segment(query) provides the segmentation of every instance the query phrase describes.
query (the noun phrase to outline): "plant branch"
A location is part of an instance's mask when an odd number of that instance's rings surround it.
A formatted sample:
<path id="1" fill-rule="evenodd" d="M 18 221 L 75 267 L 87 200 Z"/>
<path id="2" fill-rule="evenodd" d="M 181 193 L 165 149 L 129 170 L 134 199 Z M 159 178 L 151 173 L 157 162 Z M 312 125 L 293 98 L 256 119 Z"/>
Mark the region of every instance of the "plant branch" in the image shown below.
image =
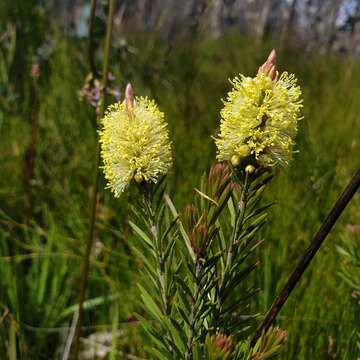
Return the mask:
<path id="1" fill-rule="evenodd" d="M 222 305 L 221 295 L 224 289 L 226 282 L 226 275 L 236 255 L 237 242 L 240 232 L 242 228 L 246 209 L 249 186 L 248 172 L 246 173 L 243 187 L 240 200 L 238 204 L 238 209 L 231 240 L 227 254 L 224 270 L 223 270 L 218 290 L 218 298 L 217 307 L 215 315 L 215 331 L 217 327 Z"/>
<path id="2" fill-rule="evenodd" d="M 162 242 L 162 238 L 159 234 L 159 229 L 156 222 L 155 211 L 153 207 L 152 198 L 151 188 L 148 184 L 144 184 L 143 191 L 143 200 L 144 206 L 148 215 L 151 235 L 155 249 L 155 260 L 157 264 L 157 268 L 159 288 L 158 290 L 160 294 L 162 302 L 162 311 L 165 318 L 169 318 L 171 308 L 169 305 L 169 298 L 167 294 L 167 291 L 165 275 L 165 267 L 163 246 Z M 172 347 L 169 342 L 170 338 L 169 338 L 168 334 L 164 334 L 164 338 L 166 343 L 167 348 L 170 354 L 174 353 Z"/>
<path id="3" fill-rule="evenodd" d="M 236 245 L 240 231 L 241 231 L 244 219 L 247 201 L 247 193 L 249 188 L 248 179 L 248 173 L 246 173 L 245 178 L 244 185 L 242 191 L 240 200 L 238 206 L 238 210 L 234 228 L 232 237 L 228 253 L 224 271 L 223 273 L 222 280 L 220 286 L 222 288 L 224 284 L 224 279 L 229 267 L 233 261 L 236 254 Z"/>
<path id="4" fill-rule="evenodd" d="M 185 354 L 185 358 L 186 360 L 190 360 L 192 356 L 193 352 L 193 348 L 194 332 L 196 321 L 195 306 L 199 296 L 200 292 L 200 281 L 202 270 L 202 266 L 199 260 L 200 259 L 196 259 L 195 266 L 195 274 L 194 295 L 192 300 L 191 307 L 190 324 L 189 333 L 187 341 L 187 349 Z"/>
<path id="5" fill-rule="evenodd" d="M 83 262 L 83 269 L 80 287 L 79 302 L 79 316 L 75 332 L 74 343 L 73 358 L 77 360 L 79 355 L 81 329 L 83 314 L 83 305 L 85 298 L 90 265 L 90 257 L 94 234 L 96 215 L 99 184 L 100 145 L 96 138 L 97 147 L 96 150 L 96 158 L 94 166 L 93 183 L 90 205 L 90 220 L 88 229 L 88 233 L 86 241 L 86 247 Z M 111 37 L 114 11 L 115 7 L 115 0 L 109 0 L 109 7 L 104 53 L 103 71 L 102 78 L 102 100 L 99 113 L 98 114 L 98 122 L 102 117 L 105 110 L 107 96 L 106 91 L 108 76 L 110 45 L 111 47 Z"/>
<path id="6" fill-rule="evenodd" d="M 287 282 L 283 289 L 274 302 L 260 327 L 257 330 L 251 342 L 251 346 L 254 346 L 262 333 L 267 331 L 274 321 L 296 285 L 321 246 L 326 237 L 338 219 L 341 214 L 357 191 L 360 185 L 360 168 L 353 177 L 328 214 L 315 236 L 312 242 L 303 255 Z"/>
<path id="7" fill-rule="evenodd" d="M 168 315 L 168 302 L 166 293 L 165 278 L 165 274 L 163 254 L 162 244 L 160 244 L 159 234 L 158 233 L 158 229 L 156 225 L 155 216 L 154 210 L 152 204 L 150 190 L 151 189 L 147 188 L 144 195 L 144 201 L 146 209 L 148 213 L 150 226 L 150 230 L 156 249 L 156 254 L 158 265 L 159 279 L 160 291 L 163 303 L 163 311 L 165 315 Z"/>

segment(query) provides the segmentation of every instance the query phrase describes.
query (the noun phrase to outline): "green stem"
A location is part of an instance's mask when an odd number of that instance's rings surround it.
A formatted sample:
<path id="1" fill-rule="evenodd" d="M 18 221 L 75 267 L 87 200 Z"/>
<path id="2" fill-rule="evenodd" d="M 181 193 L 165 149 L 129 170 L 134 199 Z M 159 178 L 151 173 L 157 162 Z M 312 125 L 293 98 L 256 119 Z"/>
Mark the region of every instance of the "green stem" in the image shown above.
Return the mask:
<path id="1" fill-rule="evenodd" d="M 190 322 L 189 333 L 187 341 L 187 349 L 185 354 L 185 358 L 186 360 L 190 360 L 192 357 L 193 352 L 194 332 L 196 321 L 196 315 L 195 306 L 199 296 L 200 292 L 200 281 L 202 269 L 202 266 L 198 259 L 197 259 L 195 263 L 195 274 L 194 295 L 192 300 L 191 309 Z"/>
<path id="2" fill-rule="evenodd" d="M 222 281 L 222 285 L 223 287 L 224 279 L 225 275 L 234 258 L 236 254 L 236 249 L 237 245 L 236 243 L 243 225 L 243 222 L 245 214 L 247 202 L 247 193 L 249 188 L 248 179 L 248 174 L 246 173 L 244 184 L 240 200 L 238 206 L 238 210 L 235 224 L 234 228 L 231 242 L 224 271 Z"/>
<path id="3" fill-rule="evenodd" d="M 98 73 L 96 67 L 94 56 L 94 46 L 93 35 L 94 37 L 93 31 L 95 15 L 96 8 L 96 4 L 97 0 L 91 0 L 90 9 L 89 22 L 88 35 L 89 33 L 88 42 L 88 56 L 90 69 L 92 74 L 94 78 L 98 78 Z"/>
<path id="4" fill-rule="evenodd" d="M 148 214 L 149 220 L 150 230 L 153 242 L 155 247 L 156 253 L 155 255 L 157 263 L 159 280 L 159 288 L 160 294 L 162 301 L 162 311 L 165 317 L 169 317 L 170 313 L 169 299 L 167 295 L 165 275 L 165 266 L 163 252 L 163 245 L 160 239 L 158 225 L 157 227 L 155 216 L 155 212 L 153 208 L 151 194 L 151 190 L 149 185 L 145 184 L 144 192 L 143 196 L 143 200 L 145 208 Z M 164 337 L 169 354 L 173 354 L 173 350 L 171 345 L 169 343 L 169 336 L 164 333 Z"/>
<path id="5" fill-rule="evenodd" d="M 106 87 L 108 82 L 109 62 L 110 49 L 111 45 L 111 40 L 113 24 L 113 19 L 115 7 L 115 0 L 109 0 L 109 10 L 107 22 L 107 27 L 104 52 L 104 57 L 102 73 L 102 86 L 103 100 L 101 104 L 98 120 L 100 120 L 103 116 L 105 111 L 107 99 Z"/>
<path id="6" fill-rule="evenodd" d="M 226 276 L 235 258 L 237 250 L 237 241 L 240 233 L 242 229 L 246 210 L 248 194 L 249 187 L 249 183 L 248 174 L 246 173 L 243 187 L 240 200 L 238 204 L 238 209 L 231 240 L 227 254 L 224 270 L 223 270 L 218 290 L 218 298 L 215 316 L 215 323 L 214 330 L 216 330 L 218 325 L 219 318 L 221 314 L 221 310 L 223 303 L 221 295 L 224 290 L 226 283 Z"/>
<path id="7" fill-rule="evenodd" d="M 165 276 L 165 266 L 163 257 L 163 253 L 162 244 L 160 244 L 158 228 L 156 225 L 155 217 L 155 213 L 152 204 L 151 198 L 150 189 L 146 189 L 144 196 L 145 207 L 148 213 L 151 233 L 152 237 L 156 250 L 157 254 L 156 255 L 158 264 L 158 270 L 160 291 L 163 303 L 163 309 L 164 315 L 168 315 L 169 308 L 168 307 L 168 302 L 166 293 Z"/>
<path id="8" fill-rule="evenodd" d="M 97 143 L 93 177 L 93 185 L 90 203 L 90 220 L 88 229 L 88 233 L 86 241 L 86 247 L 83 262 L 83 268 L 80 286 L 79 301 L 79 310 L 78 308 L 79 315 L 74 338 L 73 359 L 77 360 L 79 356 L 80 343 L 81 327 L 83 319 L 83 305 L 85 298 L 90 266 L 90 255 L 93 242 L 97 208 L 97 201 L 99 185 L 100 146 L 100 145 L 96 136 L 96 143 Z M 115 7 L 115 0 L 109 0 L 109 10 L 107 23 L 107 27 L 104 51 L 104 57 L 102 79 L 102 100 L 99 113 L 98 114 L 98 121 L 102 118 L 105 110 L 107 96 L 106 91 L 108 75 L 110 46 L 111 46 L 112 21 Z"/>

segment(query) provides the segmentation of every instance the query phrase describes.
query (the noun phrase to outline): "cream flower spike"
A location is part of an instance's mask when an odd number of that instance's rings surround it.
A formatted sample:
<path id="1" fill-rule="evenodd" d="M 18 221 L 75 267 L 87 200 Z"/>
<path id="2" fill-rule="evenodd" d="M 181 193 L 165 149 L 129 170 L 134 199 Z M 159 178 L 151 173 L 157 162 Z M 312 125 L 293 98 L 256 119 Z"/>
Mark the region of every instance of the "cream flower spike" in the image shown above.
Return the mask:
<path id="1" fill-rule="evenodd" d="M 260 66 L 257 75 L 253 78 L 240 75 L 231 81 L 233 88 L 229 93 L 220 114 L 221 118 L 219 137 L 215 139 L 217 150 L 217 160 L 222 161 L 229 161 L 235 167 L 239 167 L 250 173 L 261 167 L 286 166 L 292 158 L 294 141 L 297 131 L 297 124 L 300 117 L 300 112 L 302 105 L 301 90 L 294 75 L 284 72 L 280 76 L 276 70 L 276 53 L 273 49 L 264 64 Z"/>
<path id="2" fill-rule="evenodd" d="M 118 198 L 130 183 L 133 178 L 137 183 L 146 182 L 157 182 L 159 175 L 167 173 L 172 164 L 172 157 L 167 125 L 164 119 L 164 115 L 158 108 L 154 101 L 141 97 L 135 98 L 132 86 L 128 83 L 125 93 L 125 98 L 123 102 L 114 104 L 109 107 L 102 121 L 102 128 L 99 134 L 99 140 L 101 144 L 101 154 L 104 164 L 104 175 L 108 182 L 108 186 L 114 193 Z"/>

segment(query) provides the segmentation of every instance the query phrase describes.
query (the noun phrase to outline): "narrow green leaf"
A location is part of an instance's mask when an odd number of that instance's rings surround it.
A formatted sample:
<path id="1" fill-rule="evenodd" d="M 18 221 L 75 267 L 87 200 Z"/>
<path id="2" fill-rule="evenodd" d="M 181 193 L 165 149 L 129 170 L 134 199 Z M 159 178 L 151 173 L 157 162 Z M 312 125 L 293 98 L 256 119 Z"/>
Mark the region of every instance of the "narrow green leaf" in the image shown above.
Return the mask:
<path id="1" fill-rule="evenodd" d="M 177 349 L 180 354 L 184 354 L 186 344 L 186 340 L 184 341 L 185 336 L 181 333 L 183 332 L 178 332 L 178 327 L 177 329 L 174 325 L 175 320 L 173 319 L 165 319 L 165 322 L 170 333 L 176 349 Z"/>
<path id="2" fill-rule="evenodd" d="M 162 236 L 161 239 L 160 244 L 164 243 L 163 242 L 167 237 L 174 227 L 177 222 L 179 218 L 177 217 L 173 219 Z"/>
<path id="3" fill-rule="evenodd" d="M 213 199 L 201 191 L 196 188 L 194 188 L 194 191 L 201 196 L 207 200 L 208 200 L 216 206 L 219 206 L 219 204 Z"/>
<path id="4" fill-rule="evenodd" d="M 244 296 L 238 299 L 222 311 L 222 313 L 231 313 L 236 310 L 237 307 L 245 301 L 249 300 L 252 297 L 258 293 L 259 293 L 260 289 L 251 289 L 253 290 L 248 290 L 248 293 Z"/>
<path id="5" fill-rule="evenodd" d="M 218 252 L 217 254 L 211 257 L 205 262 L 204 267 L 205 268 L 211 269 L 212 267 L 216 265 L 219 260 L 222 256 L 223 254 L 222 252 Z"/>
<path id="6" fill-rule="evenodd" d="M 243 279 L 251 273 L 258 266 L 258 262 L 249 266 L 244 270 L 238 274 L 228 283 L 227 283 L 224 291 L 222 292 L 221 297 L 224 301 L 230 293 L 231 292 L 233 291 L 236 286 L 240 284 Z"/>
<path id="7" fill-rule="evenodd" d="M 186 232 L 183 226 L 181 221 L 179 221 L 179 228 L 182 236 L 184 240 L 189 253 L 193 261 L 195 262 L 196 258 L 195 254 L 191 246 L 191 244 Z M 166 193 L 164 196 L 164 198 L 165 200 L 168 205 L 170 210 L 172 213 L 174 218 L 178 218 L 179 216 L 177 212 L 175 207 L 170 198 Z"/>
<path id="8" fill-rule="evenodd" d="M 244 223 L 248 221 L 250 219 L 258 215 L 275 204 L 274 202 L 268 204 L 258 208 L 253 211 L 249 214 L 248 214 L 244 220 Z"/>
<path id="9" fill-rule="evenodd" d="M 216 209 L 215 207 L 214 214 L 210 217 L 209 224 L 211 225 L 215 222 L 222 212 L 228 201 L 231 195 L 232 191 L 229 189 L 227 189 L 222 195 L 219 201 L 219 205 Z"/>
<path id="10" fill-rule="evenodd" d="M 163 256 L 164 262 L 166 262 L 169 256 L 172 255 L 176 241 L 176 239 L 174 238 L 170 240 L 166 248 Z"/>
<path id="11" fill-rule="evenodd" d="M 45 257 L 43 263 L 41 267 L 41 270 L 39 282 L 37 296 L 38 300 L 38 304 L 41 305 L 43 304 L 47 281 L 48 281 L 49 268 L 50 264 L 50 257 Z M 51 253 L 54 239 L 56 236 L 54 226 L 52 226 L 50 232 L 49 230 L 48 240 L 47 244 L 44 250 L 45 253 Z"/>
<path id="12" fill-rule="evenodd" d="M 180 276 L 176 275 L 175 278 L 176 282 L 180 285 L 182 290 L 192 299 L 193 299 L 192 293 L 191 291 L 185 282 Z"/>
<path id="13" fill-rule="evenodd" d="M 83 306 L 83 310 L 88 310 L 92 309 L 96 307 L 112 301 L 119 298 L 121 294 L 112 294 L 108 296 L 102 296 L 90 299 L 84 301 Z M 70 306 L 62 311 L 63 312 L 59 315 L 59 319 L 62 319 L 73 314 L 74 312 L 78 310 L 78 304 L 76 304 Z"/>
<path id="14" fill-rule="evenodd" d="M 154 245 L 152 241 L 144 231 L 142 230 L 135 224 L 131 221 L 129 221 L 129 224 L 134 231 L 153 249 L 154 249 Z"/>
<path id="15" fill-rule="evenodd" d="M 177 305 L 183 309 L 185 313 L 190 313 L 190 307 L 189 300 L 186 296 L 186 293 L 182 291 L 179 291 L 177 292 L 179 304 Z"/>
<path id="16" fill-rule="evenodd" d="M 14 320 L 11 320 L 10 323 L 8 341 L 7 351 L 8 353 L 8 359 L 11 360 L 15 360 L 17 359 L 16 332 L 16 324 Z"/>
<path id="17" fill-rule="evenodd" d="M 148 346 L 146 346 L 146 352 L 152 354 L 150 355 L 155 356 L 156 359 L 161 360 L 169 360 L 168 355 L 169 354 L 164 354 L 162 353 L 156 348 Z"/>
<path id="18" fill-rule="evenodd" d="M 161 323 L 163 319 L 162 313 L 159 307 L 154 301 L 150 294 L 146 291 L 144 287 L 143 287 L 139 284 L 137 284 L 140 290 L 141 296 L 141 297 L 146 308 L 153 317 Z"/>
<path id="19" fill-rule="evenodd" d="M 158 277 L 157 271 L 155 267 L 149 260 L 140 250 L 135 247 L 132 249 L 135 254 L 143 263 L 148 271 L 149 275 L 152 279 L 157 279 Z"/>
<path id="20" fill-rule="evenodd" d="M 232 196 L 229 199 L 229 201 L 227 203 L 230 215 L 230 222 L 232 227 L 236 226 L 235 225 L 236 212 L 234 202 L 234 200 Z"/>
<path id="21" fill-rule="evenodd" d="M 182 307 L 181 306 L 176 309 L 179 311 L 179 312 L 182 318 L 187 324 L 189 326 L 190 326 L 190 322 L 188 316 L 184 311 Z"/>

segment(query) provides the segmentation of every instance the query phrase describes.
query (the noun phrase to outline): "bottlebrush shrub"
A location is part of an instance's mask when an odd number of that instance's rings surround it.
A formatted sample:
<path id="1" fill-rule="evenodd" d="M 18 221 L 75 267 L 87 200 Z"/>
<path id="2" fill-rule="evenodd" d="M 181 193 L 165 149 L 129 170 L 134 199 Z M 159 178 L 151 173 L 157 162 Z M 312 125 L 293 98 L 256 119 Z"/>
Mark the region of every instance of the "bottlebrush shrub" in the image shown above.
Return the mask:
<path id="1" fill-rule="evenodd" d="M 286 339 L 286 332 L 278 328 L 272 328 L 261 336 L 253 348 L 249 346 L 250 323 L 257 316 L 250 310 L 249 301 L 260 290 L 248 279 L 259 264 L 255 250 L 263 243 L 258 237 L 259 231 L 266 223 L 267 211 L 272 204 L 262 204 L 262 193 L 280 165 L 287 165 L 291 157 L 301 104 L 299 88 L 293 75 L 278 75 L 275 68 L 276 57 L 273 51 L 255 78 L 242 78 L 233 82 L 235 88 L 230 92 L 224 107 L 219 134 L 215 141 L 218 148 L 218 159 L 222 161 L 213 165 L 207 175 L 203 176 L 200 186 L 194 189 L 193 198 L 180 215 L 165 190 L 166 184 L 166 174 L 172 159 L 166 126 L 163 116 L 154 103 L 139 98 L 135 102 L 131 87 L 127 88 L 124 104 L 112 106 L 103 121 L 103 128 L 100 133 L 105 175 L 116 196 L 120 194 L 131 181 L 140 189 L 139 200 L 132 206 L 135 219 L 129 223 L 142 242 L 136 253 L 143 264 L 141 282 L 138 286 L 145 313 L 140 319 L 151 340 L 151 345 L 147 350 L 151 359 L 255 359 L 260 360 L 270 358 L 276 354 Z"/>

